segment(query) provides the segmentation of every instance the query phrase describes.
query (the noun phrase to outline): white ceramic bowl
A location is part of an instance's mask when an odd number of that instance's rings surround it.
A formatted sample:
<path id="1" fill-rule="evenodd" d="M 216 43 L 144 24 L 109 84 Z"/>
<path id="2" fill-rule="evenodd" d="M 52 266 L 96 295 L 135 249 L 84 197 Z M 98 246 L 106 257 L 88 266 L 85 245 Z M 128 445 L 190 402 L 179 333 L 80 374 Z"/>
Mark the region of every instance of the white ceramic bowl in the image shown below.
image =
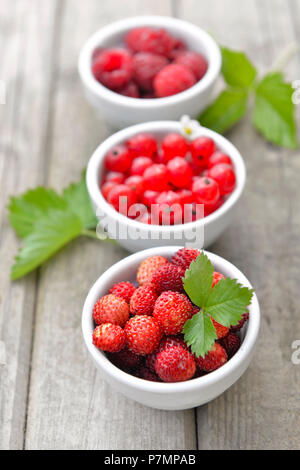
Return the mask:
<path id="1" fill-rule="evenodd" d="M 80 53 L 78 65 L 79 72 L 87 99 L 94 107 L 100 116 L 115 128 L 120 128 L 138 123 L 161 119 L 179 119 L 181 115 L 188 114 L 195 118 L 211 101 L 214 87 L 221 68 L 221 56 L 219 48 L 210 35 L 198 27 L 184 21 L 168 17 L 154 16 L 143 16 L 130 18 L 115 22 L 98 30 L 94 35 L 90 37 L 83 47 Z M 184 40 L 189 49 L 202 53 L 208 59 L 208 69 L 205 75 L 199 82 L 189 89 L 177 95 L 158 99 L 139 99 L 128 97 L 112 92 L 101 84 L 94 78 L 91 70 L 92 56 L 95 49 L 99 47 L 120 47 L 124 41 L 125 34 L 131 29 L 141 26 L 152 26 L 156 28 L 164 28 L 178 38 Z"/>
<path id="2" fill-rule="evenodd" d="M 113 284 L 125 280 L 135 280 L 137 268 L 143 259 L 155 255 L 160 255 L 170 258 L 180 247 L 161 247 L 143 251 L 130 256 L 120 261 L 103 273 L 91 288 L 84 304 L 82 318 L 82 326 L 84 341 L 91 356 L 105 379 L 118 391 L 130 398 L 143 404 L 154 408 L 170 410 L 178 410 L 190 408 L 202 405 L 216 398 L 238 380 L 248 367 L 253 355 L 260 324 L 260 311 L 257 298 L 254 294 L 249 310 L 249 321 L 242 331 L 242 344 L 237 353 L 224 366 L 205 376 L 185 382 L 171 383 L 156 383 L 137 378 L 124 372 L 112 364 L 105 355 L 92 344 L 92 335 L 94 328 L 92 313 L 94 305 L 99 298 L 107 293 Z M 251 285 L 247 279 L 233 264 L 214 254 L 206 252 L 216 270 L 229 277 L 237 279 L 241 284 L 251 289 Z"/>
<path id="3" fill-rule="evenodd" d="M 245 165 L 239 152 L 226 138 L 206 128 L 199 127 L 199 134 L 211 137 L 216 143 L 219 148 L 231 157 L 236 175 L 236 188 L 220 208 L 205 218 L 189 223 L 170 226 L 148 225 L 131 219 L 117 212 L 103 197 L 99 185 L 104 172 L 103 164 L 106 153 L 111 147 L 124 141 L 140 132 L 149 132 L 155 135 L 159 141 L 167 132 L 180 132 L 180 123 L 175 121 L 157 121 L 133 126 L 118 132 L 106 139 L 96 150 L 89 161 L 86 176 L 87 187 L 94 208 L 102 226 L 106 228 L 111 238 L 117 239 L 119 244 L 129 251 L 133 252 L 148 248 L 166 245 L 188 244 L 189 246 L 208 247 L 217 239 L 230 223 L 236 205 L 244 188 L 246 177 Z"/>

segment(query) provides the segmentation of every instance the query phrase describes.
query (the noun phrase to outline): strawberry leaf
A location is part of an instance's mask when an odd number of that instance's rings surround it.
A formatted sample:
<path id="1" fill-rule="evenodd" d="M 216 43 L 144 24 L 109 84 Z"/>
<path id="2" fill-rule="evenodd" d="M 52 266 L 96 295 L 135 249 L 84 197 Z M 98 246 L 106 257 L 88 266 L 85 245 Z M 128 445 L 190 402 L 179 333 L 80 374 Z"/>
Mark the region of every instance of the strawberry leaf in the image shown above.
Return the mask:
<path id="1" fill-rule="evenodd" d="M 197 257 L 195 261 L 192 262 L 188 270 L 186 270 L 185 276 L 183 280 L 184 288 L 189 297 L 193 303 L 200 307 L 205 306 L 212 287 L 213 279 L 213 275 L 214 269 L 212 264 L 206 255 L 203 253 Z"/>
<path id="2" fill-rule="evenodd" d="M 200 356 L 204 357 L 205 355 L 211 348 L 217 338 L 216 330 L 210 318 L 206 312 L 200 311 L 185 323 L 183 330 L 184 334 L 184 339 L 187 345 L 191 347 L 191 352 L 198 357 Z"/>

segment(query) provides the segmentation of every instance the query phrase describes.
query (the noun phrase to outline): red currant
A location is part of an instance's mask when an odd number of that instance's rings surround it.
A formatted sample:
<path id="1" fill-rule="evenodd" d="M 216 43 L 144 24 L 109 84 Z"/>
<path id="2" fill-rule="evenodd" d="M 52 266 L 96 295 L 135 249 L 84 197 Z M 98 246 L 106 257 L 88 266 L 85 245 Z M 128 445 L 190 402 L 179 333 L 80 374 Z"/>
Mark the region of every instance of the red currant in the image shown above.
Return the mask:
<path id="1" fill-rule="evenodd" d="M 213 140 L 207 137 L 203 136 L 197 138 L 192 142 L 190 147 L 193 160 L 198 167 L 203 168 L 207 167 L 209 157 L 215 152 L 216 146 Z"/>
<path id="2" fill-rule="evenodd" d="M 139 197 L 143 194 L 144 190 L 144 180 L 142 176 L 136 175 L 132 175 L 125 180 L 125 184 L 128 186 L 136 193 L 137 197 Z"/>
<path id="3" fill-rule="evenodd" d="M 148 157 L 153 158 L 157 151 L 157 143 L 155 137 L 150 134 L 142 134 L 142 133 L 137 135 L 130 138 L 127 143 L 129 149 L 131 153 L 134 157 L 144 156 Z"/>
<path id="4" fill-rule="evenodd" d="M 197 203 L 202 204 L 215 204 L 218 200 L 220 196 L 220 191 L 217 183 L 213 179 L 206 177 L 200 177 L 192 184 L 192 192 Z"/>
<path id="5" fill-rule="evenodd" d="M 168 161 L 172 159 L 177 156 L 184 157 L 187 153 L 189 149 L 189 145 L 185 138 L 182 136 L 178 134 L 174 133 L 170 133 L 163 139 L 162 144 L 161 144 L 164 155 L 166 161 Z"/>
<path id="6" fill-rule="evenodd" d="M 128 171 L 131 165 L 132 159 L 130 153 L 127 148 L 123 145 L 117 145 L 108 151 L 105 158 L 105 165 L 108 170 L 115 172 L 121 172 L 123 173 Z"/>
<path id="7" fill-rule="evenodd" d="M 107 199 L 108 195 L 110 191 L 116 184 L 116 183 L 109 181 L 105 182 L 104 183 L 101 187 L 101 191 L 104 198 Z"/>
<path id="8" fill-rule="evenodd" d="M 171 191 L 164 191 L 157 197 L 156 202 L 156 206 L 153 206 L 153 219 L 161 225 L 165 225 L 182 223 L 182 207 L 180 203 L 180 198 L 176 192 L 169 190 Z"/>
<path id="9" fill-rule="evenodd" d="M 136 196 L 132 189 L 126 185 L 121 184 L 113 187 L 108 195 L 108 202 L 113 205 L 116 210 L 126 215 L 127 215 L 129 209 L 132 205 L 136 203 Z"/>
<path id="10" fill-rule="evenodd" d="M 208 172 L 208 176 L 217 182 L 219 186 L 221 195 L 225 195 L 230 193 L 234 190 L 236 182 L 235 174 L 232 166 L 224 163 L 220 163 L 212 167 Z"/>
<path id="11" fill-rule="evenodd" d="M 232 163 L 231 159 L 227 154 L 217 151 L 209 158 L 208 163 L 208 168 L 211 168 L 216 165 L 220 163 L 225 163 L 231 165 L 232 165 Z"/>
<path id="12" fill-rule="evenodd" d="M 145 170 L 153 164 L 153 162 L 151 158 L 150 157 L 146 157 L 140 156 L 142 157 L 136 157 L 133 161 L 131 166 L 130 173 L 132 175 L 138 175 L 143 176 Z"/>
<path id="13" fill-rule="evenodd" d="M 155 191 L 163 191 L 168 189 L 169 183 L 169 173 L 167 167 L 163 164 L 154 164 L 150 167 L 144 172 L 145 188 Z"/>
<path id="14" fill-rule="evenodd" d="M 151 205 L 156 203 L 156 200 L 159 194 L 159 192 L 150 190 L 146 190 L 143 195 L 142 197 L 142 201 L 146 206 L 151 207 Z"/>
<path id="15" fill-rule="evenodd" d="M 191 167 L 185 159 L 181 157 L 176 157 L 168 162 L 167 167 L 169 171 L 169 177 L 170 183 L 174 185 L 175 187 L 180 188 L 189 187 L 191 183 L 193 173 Z"/>
<path id="16" fill-rule="evenodd" d="M 125 175 L 123 173 L 117 172 L 109 172 L 105 175 L 104 182 L 113 182 L 117 184 L 119 184 L 123 183 L 125 179 Z"/>
<path id="17" fill-rule="evenodd" d="M 218 201 L 214 204 L 208 204 L 204 205 L 204 215 L 205 217 L 216 211 L 223 203 L 222 197 L 220 197 Z"/>

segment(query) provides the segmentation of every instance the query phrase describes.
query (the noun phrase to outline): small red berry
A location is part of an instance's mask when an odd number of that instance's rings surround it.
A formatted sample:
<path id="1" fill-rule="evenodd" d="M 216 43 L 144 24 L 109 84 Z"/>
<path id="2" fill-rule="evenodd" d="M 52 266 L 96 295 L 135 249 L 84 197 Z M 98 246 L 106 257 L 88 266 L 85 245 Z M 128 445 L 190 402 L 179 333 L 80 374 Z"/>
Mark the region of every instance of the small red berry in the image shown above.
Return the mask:
<path id="1" fill-rule="evenodd" d="M 123 87 L 130 81 L 133 73 L 132 56 L 125 49 L 106 49 L 97 53 L 92 64 L 92 71 L 95 78 L 105 86 L 113 90 Z"/>
<path id="2" fill-rule="evenodd" d="M 225 163 L 231 165 L 232 165 L 232 163 L 231 158 L 226 154 L 218 151 L 214 153 L 213 153 L 209 159 L 208 162 L 208 168 L 211 168 L 216 165 L 220 163 Z"/>
<path id="3" fill-rule="evenodd" d="M 124 326 L 127 321 L 129 317 L 129 307 L 126 301 L 120 297 L 116 295 L 112 294 L 108 294 L 99 299 L 96 303 L 93 309 L 93 319 L 97 325 L 106 323 L 110 323 L 115 324 L 120 326 Z"/>
<path id="4" fill-rule="evenodd" d="M 184 91 L 191 87 L 196 83 L 196 79 L 193 73 L 189 69 L 182 65 L 176 64 L 171 64 L 164 67 L 156 76 L 154 80 L 154 87 L 157 97 L 161 97 L 159 98 L 170 96 Z"/>
<path id="5" fill-rule="evenodd" d="M 152 159 L 150 157 L 146 157 L 140 156 L 142 157 L 136 157 L 132 162 L 132 164 L 130 170 L 130 174 L 132 175 L 136 175 L 143 176 L 144 173 L 146 169 L 150 167 L 153 163 Z"/>
<path id="6" fill-rule="evenodd" d="M 208 353 L 203 357 L 196 358 L 196 361 L 199 368 L 204 371 L 209 372 L 210 372 L 217 369 L 227 362 L 227 355 L 225 350 L 221 345 L 216 342 L 214 344 Z"/>
<path id="7" fill-rule="evenodd" d="M 180 346 L 184 348 L 184 349 L 188 349 L 187 345 L 184 341 L 183 339 L 182 339 L 178 336 L 167 336 L 162 339 L 158 349 L 159 352 L 173 346 Z"/>
<path id="8" fill-rule="evenodd" d="M 178 188 L 186 188 L 190 186 L 192 179 L 192 174 L 193 176 L 192 170 L 190 166 L 186 160 L 180 157 L 176 157 L 168 162 L 167 167 L 169 171 L 169 180 L 171 184 Z"/>
<path id="9" fill-rule="evenodd" d="M 128 304 L 136 288 L 132 283 L 125 281 L 123 281 L 116 284 L 110 289 L 109 293 L 120 297 L 126 301 Z"/>
<path id="10" fill-rule="evenodd" d="M 141 356 L 138 355 L 129 350 L 124 348 L 119 352 L 111 354 L 108 356 L 111 362 L 116 366 L 123 370 L 131 370 L 135 369 L 140 365 L 141 361 Z"/>
<path id="11" fill-rule="evenodd" d="M 144 26 L 145 27 L 135 28 L 128 32 L 125 38 L 125 42 L 130 49 L 135 52 L 148 52 L 156 54 L 159 54 L 163 56 L 167 56 L 173 48 L 174 40 L 165 29 L 153 29 L 152 27 Z"/>
<path id="12" fill-rule="evenodd" d="M 116 171 L 111 171 L 107 173 L 104 178 L 104 182 L 112 182 L 118 184 L 122 184 L 125 180 L 125 176 L 123 173 Z"/>
<path id="13" fill-rule="evenodd" d="M 163 191 L 169 188 L 169 173 L 167 167 L 163 164 L 154 164 L 146 169 L 143 176 L 145 183 L 145 187 L 150 190 L 155 191 Z"/>
<path id="14" fill-rule="evenodd" d="M 125 183 L 136 195 L 138 199 L 144 192 L 145 187 L 144 186 L 144 178 L 138 175 L 132 175 L 125 180 Z"/>
<path id="15" fill-rule="evenodd" d="M 166 291 L 183 292 L 183 284 L 182 280 L 185 274 L 185 270 L 171 263 L 167 263 L 156 270 L 152 277 L 151 282 L 154 286 L 157 292 L 160 293 Z"/>
<path id="16" fill-rule="evenodd" d="M 156 292 L 151 285 L 146 284 L 136 289 L 130 300 L 130 311 L 132 315 L 152 315 L 153 310 L 155 302 L 158 296 Z"/>
<path id="17" fill-rule="evenodd" d="M 149 92 L 153 92 L 153 80 L 156 75 L 162 68 L 168 64 L 168 60 L 161 55 L 155 54 L 148 52 L 141 52 L 134 55 L 133 60 L 133 76 L 134 80 L 140 88 L 144 91 Z"/>
<path id="18" fill-rule="evenodd" d="M 186 46 L 183 41 L 179 39 L 175 39 L 172 50 L 171 51 L 168 56 L 169 59 L 172 60 L 176 59 L 182 52 L 186 50 Z"/>
<path id="19" fill-rule="evenodd" d="M 225 349 L 229 359 L 233 357 L 240 347 L 241 343 L 240 339 L 237 335 L 233 333 L 229 333 L 228 335 L 221 340 L 221 344 Z"/>
<path id="20" fill-rule="evenodd" d="M 185 138 L 179 134 L 175 133 L 170 133 L 165 136 L 161 144 L 164 157 L 166 162 L 173 159 L 173 158 L 178 156 L 184 158 L 189 150 L 189 145 Z"/>
<path id="21" fill-rule="evenodd" d="M 150 370 L 146 367 L 141 367 L 137 372 L 136 376 L 142 379 L 157 382 L 161 382 L 161 380 L 155 372 Z"/>
<path id="22" fill-rule="evenodd" d="M 207 177 L 200 177 L 195 181 L 193 182 L 192 187 L 192 192 L 196 202 L 199 204 L 207 204 L 211 205 L 216 204 L 220 197 L 220 192 L 219 187 L 215 180 Z"/>
<path id="23" fill-rule="evenodd" d="M 156 372 L 161 379 L 165 382 L 176 382 L 185 381 L 191 379 L 194 375 L 196 371 L 196 364 L 195 360 L 190 352 L 184 348 L 180 346 L 172 346 L 158 353 L 157 356 L 155 367 Z"/>
<path id="24" fill-rule="evenodd" d="M 225 276 L 218 272 L 214 271 L 213 276 L 213 282 L 212 287 L 214 287 L 221 279 L 225 279 Z"/>
<path id="25" fill-rule="evenodd" d="M 123 173 L 128 171 L 130 168 L 132 160 L 130 153 L 125 145 L 117 145 L 109 150 L 106 155 L 105 160 L 105 165 L 108 170 L 115 172 L 119 172 Z"/>
<path id="26" fill-rule="evenodd" d="M 224 326 L 221 324 L 217 322 L 212 318 L 211 319 L 213 324 L 215 328 L 218 339 L 224 338 L 224 337 L 228 335 L 229 331 L 229 328 Z"/>
<path id="27" fill-rule="evenodd" d="M 125 344 L 126 338 L 124 331 L 120 326 L 113 324 L 109 323 L 105 323 L 100 325 L 95 328 L 93 335 L 93 344 L 98 348 L 104 351 L 111 352 L 111 353 L 118 352 L 122 350 Z"/>
<path id="28" fill-rule="evenodd" d="M 152 217 L 153 221 L 157 224 L 164 225 L 172 225 L 176 223 L 182 223 L 183 219 L 182 211 L 182 207 L 180 203 L 180 198 L 176 192 L 172 191 L 163 191 L 157 196 L 156 200 L 156 204 L 152 208 Z"/>
<path id="29" fill-rule="evenodd" d="M 196 52 L 192 51 L 184 51 L 177 56 L 174 62 L 176 64 L 180 64 L 188 68 L 195 76 L 197 80 L 200 80 L 205 74 L 207 70 L 208 66 L 207 62 L 204 56 Z"/>
<path id="30" fill-rule="evenodd" d="M 165 291 L 158 298 L 155 303 L 153 312 L 153 316 L 158 322 L 161 326 L 165 334 L 170 335 L 181 333 L 184 325 L 187 320 L 191 317 L 192 313 L 192 305 L 188 298 L 184 295 L 177 292 Z"/>
<path id="31" fill-rule="evenodd" d="M 150 134 L 145 133 L 141 133 L 132 137 L 127 141 L 127 145 L 130 152 L 133 157 L 137 157 L 144 156 L 152 158 L 156 154 L 157 150 L 157 143 L 155 137 Z"/>
<path id="32" fill-rule="evenodd" d="M 209 157 L 214 153 L 216 149 L 216 145 L 212 139 L 208 137 L 203 136 L 195 139 L 191 144 L 190 148 L 193 160 L 196 165 L 201 169 L 207 167 Z"/>
<path id="33" fill-rule="evenodd" d="M 147 315 L 136 315 L 128 320 L 126 324 L 124 329 L 126 336 L 126 342 L 128 349 L 129 349 L 137 354 L 146 355 L 154 352 L 157 348 L 159 344 L 163 334 L 160 326 L 156 320 L 152 317 Z"/>
<path id="34" fill-rule="evenodd" d="M 171 263 L 182 268 L 185 270 L 189 268 L 192 261 L 196 260 L 196 259 L 201 253 L 198 249 L 188 248 L 183 248 L 179 250 L 173 255 L 171 262 L 173 262 Z"/>
<path id="35" fill-rule="evenodd" d="M 143 285 L 147 283 L 151 282 L 153 276 L 157 269 L 166 264 L 168 264 L 168 260 L 166 258 L 159 255 L 158 255 L 147 258 L 143 261 L 142 262 L 139 266 L 137 272 L 137 280 L 139 284 L 139 285 Z"/>
<path id="36" fill-rule="evenodd" d="M 124 184 L 120 184 L 113 187 L 109 193 L 107 199 L 109 203 L 113 205 L 116 210 L 125 215 L 127 215 L 129 210 L 132 205 L 136 203 L 137 199 L 135 192 L 128 186 Z"/>
<path id="37" fill-rule="evenodd" d="M 208 176 L 213 179 L 218 183 L 220 190 L 221 195 L 226 195 L 230 193 L 234 190 L 236 182 L 235 173 L 232 166 L 224 163 L 220 163 L 212 167 L 208 172 Z"/>
<path id="38" fill-rule="evenodd" d="M 205 217 L 209 215 L 214 212 L 222 206 L 223 202 L 223 200 L 221 196 L 215 204 L 206 204 L 204 207 L 204 215 Z"/>
<path id="39" fill-rule="evenodd" d="M 107 199 L 108 197 L 108 195 L 111 190 L 116 184 L 116 183 L 108 181 L 101 186 L 101 191 L 104 198 Z"/>
<path id="40" fill-rule="evenodd" d="M 241 330 L 246 323 L 248 322 L 249 318 L 249 312 L 245 312 L 242 316 L 242 318 L 237 325 L 233 326 L 230 327 L 230 331 L 235 333 Z"/>
<path id="41" fill-rule="evenodd" d="M 140 93 L 138 88 L 136 84 L 132 81 L 130 81 L 123 87 L 116 90 L 115 91 L 121 95 L 133 98 L 140 98 Z"/>

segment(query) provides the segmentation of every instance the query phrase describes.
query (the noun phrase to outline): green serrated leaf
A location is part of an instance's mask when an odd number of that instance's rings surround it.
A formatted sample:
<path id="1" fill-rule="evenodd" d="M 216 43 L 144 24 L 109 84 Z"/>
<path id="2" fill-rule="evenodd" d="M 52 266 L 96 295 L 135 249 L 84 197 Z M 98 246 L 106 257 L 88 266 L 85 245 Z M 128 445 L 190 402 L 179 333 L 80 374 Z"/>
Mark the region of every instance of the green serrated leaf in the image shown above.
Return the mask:
<path id="1" fill-rule="evenodd" d="M 298 148 L 296 133 L 296 127 L 294 115 L 294 105 L 292 100 L 292 96 L 294 91 L 291 84 L 285 82 L 281 73 L 275 72 L 265 76 L 256 88 L 256 94 L 253 118 L 253 122 L 255 126 L 263 135 L 267 140 L 277 145 L 289 148 Z"/>
<path id="2" fill-rule="evenodd" d="M 206 255 L 203 253 L 197 257 L 195 261 L 192 262 L 188 270 L 186 270 L 185 276 L 183 280 L 184 288 L 189 297 L 193 303 L 200 307 L 205 306 L 211 289 L 213 281 L 213 275 L 214 269 L 212 264 Z"/>
<path id="3" fill-rule="evenodd" d="M 253 290 L 242 286 L 234 279 L 227 278 L 219 281 L 211 291 L 204 310 L 211 315 L 216 321 L 224 326 L 229 327 L 232 325 L 237 325 L 250 302 L 253 294 Z"/>
<path id="4" fill-rule="evenodd" d="M 228 49 L 229 48 L 221 47 L 222 57 L 222 73 L 225 80 L 230 86 L 234 87 L 249 88 L 255 80 L 257 73 L 256 69 L 252 63 L 247 57 L 245 53 Z"/>
<path id="5" fill-rule="evenodd" d="M 96 227 L 98 222 L 90 200 L 86 186 L 85 178 L 82 178 L 80 182 L 75 184 L 72 184 L 67 188 L 63 191 L 63 197 L 67 203 L 69 207 L 80 219 L 84 228 L 89 229 Z"/>
<path id="6" fill-rule="evenodd" d="M 223 134 L 241 119 L 245 113 L 247 108 L 247 101 L 248 95 L 245 90 L 236 88 L 230 88 L 223 91 L 213 103 L 203 112 L 199 118 L 199 122 L 204 126 L 209 128 L 219 133 Z"/>
<path id="7" fill-rule="evenodd" d="M 204 357 L 205 355 L 211 348 L 217 338 L 216 330 L 209 316 L 205 312 L 201 311 L 196 314 L 189 320 L 185 324 L 183 329 L 184 335 L 184 339 L 187 345 L 191 347 L 191 352 L 198 357 L 200 356 Z"/>

